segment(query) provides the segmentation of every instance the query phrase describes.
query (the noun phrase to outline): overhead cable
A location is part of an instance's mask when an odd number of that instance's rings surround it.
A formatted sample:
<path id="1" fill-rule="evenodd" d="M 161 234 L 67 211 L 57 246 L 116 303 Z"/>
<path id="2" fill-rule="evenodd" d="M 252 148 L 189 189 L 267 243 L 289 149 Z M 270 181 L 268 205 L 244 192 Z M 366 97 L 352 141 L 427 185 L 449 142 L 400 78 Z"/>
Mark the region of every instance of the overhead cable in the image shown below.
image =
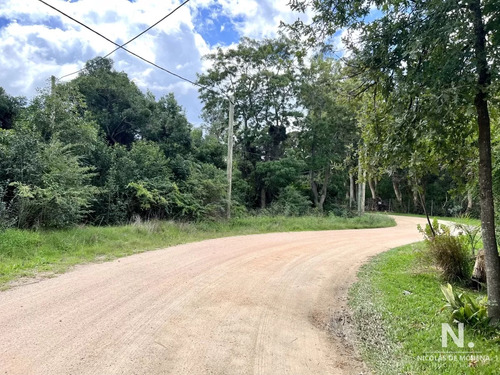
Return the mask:
<path id="1" fill-rule="evenodd" d="M 92 32 L 98 35 L 109 42 L 113 44 L 117 47 L 112 53 L 119 49 L 123 49 L 125 51 L 147 63 L 161 70 L 182 80 L 192 84 L 201 88 L 207 88 L 198 83 L 182 76 L 167 69 L 151 61 L 146 59 L 139 55 L 123 47 L 125 45 L 136 39 L 139 36 L 146 32 L 146 30 L 137 36 L 126 43 L 121 45 L 108 38 L 99 32 L 87 25 L 71 16 L 48 3 L 43 0 L 37 0 L 49 7 L 68 18 Z M 188 2 L 186 1 L 170 13 L 170 14 L 174 12 Z M 149 28 L 151 28 L 158 24 L 161 20 L 154 25 Z M 168 15 L 165 17 L 164 18 L 168 17 Z"/>

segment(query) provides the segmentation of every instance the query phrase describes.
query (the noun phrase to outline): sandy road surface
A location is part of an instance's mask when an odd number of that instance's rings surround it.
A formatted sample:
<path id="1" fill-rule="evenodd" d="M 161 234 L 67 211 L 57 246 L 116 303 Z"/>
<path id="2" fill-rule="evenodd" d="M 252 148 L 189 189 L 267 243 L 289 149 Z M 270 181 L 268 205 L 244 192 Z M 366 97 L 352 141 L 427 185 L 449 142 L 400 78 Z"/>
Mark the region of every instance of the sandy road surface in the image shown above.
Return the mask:
<path id="1" fill-rule="evenodd" d="M 236 375 L 241 374 L 297 375 L 360 374 L 362 366 L 343 339 L 328 334 L 322 327 L 333 314 L 344 306 L 349 285 L 354 281 L 357 269 L 370 256 L 393 247 L 420 240 L 416 227 L 423 219 L 399 216 L 396 228 L 254 235 L 204 241 L 136 255 L 106 263 L 81 266 L 56 278 L 0 292 L 0 374 L 100 374 L 171 374 L 175 375 L 220 374 Z"/>

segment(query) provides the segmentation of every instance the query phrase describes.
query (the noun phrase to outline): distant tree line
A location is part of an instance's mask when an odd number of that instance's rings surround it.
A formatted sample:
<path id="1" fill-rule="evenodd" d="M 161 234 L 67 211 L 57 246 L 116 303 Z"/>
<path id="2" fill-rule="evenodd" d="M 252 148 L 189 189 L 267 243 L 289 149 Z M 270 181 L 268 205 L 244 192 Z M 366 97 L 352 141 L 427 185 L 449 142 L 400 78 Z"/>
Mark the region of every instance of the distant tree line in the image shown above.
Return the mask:
<path id="1" fill-rule="evenodd" d="M 459 174 L 466 179 L 462 185 L 455 169 L 434 158 L 429 169 L 404 162 L 403 146 L 388 144 L 394 121 L 380 121 L 396 115 L 381 104 L 374 106 L 374 95 L 357 92 L 359 81 L 348 77 L 346 67 L 338 61 L 318 55 L 311 59 L 295 41 L 283 37 L 260 41 L 244 39 L 233 49 L 219 50 L 205 57 L 213 66 L 198 78 L 203 109 L 204 126 L 195 127 L 188 122 L 183 109 L 172 94 L 157 99 L 151 92 L 142 93 L 125 73 L 114 70 L 112 60 L 98 58 L 88 61 L 84 71 L 74 80 L 42 90 L 31 101 L 10 96 L 2 89 L 0 95 L 0 227 L 64 227 L 80 224 L 107 225 L 130 222 L 134 217 L 188 220 L 215 219 L 224 217 L 226 204 L 226 164 L 228 109 L 228 92 L 235 96 L 235 142 L 233 196 L 234 215 L 256 212 L 269 214 L 300 215 L 311 213 L 349 215 L 356 207 L 357 182 L 368 183 L 368 208 L 377 209 L 376 201 L 384 201 L 384 209 L 408 212 L 423 212 L 423 203 L 436 214 L 454 214 L 474 210 L 475 189 L 473 167 L 468 174 Z M 476 139 L 471 133 L 469 144 Z M 468 161 L 469 153 L 460 158 Z"/>

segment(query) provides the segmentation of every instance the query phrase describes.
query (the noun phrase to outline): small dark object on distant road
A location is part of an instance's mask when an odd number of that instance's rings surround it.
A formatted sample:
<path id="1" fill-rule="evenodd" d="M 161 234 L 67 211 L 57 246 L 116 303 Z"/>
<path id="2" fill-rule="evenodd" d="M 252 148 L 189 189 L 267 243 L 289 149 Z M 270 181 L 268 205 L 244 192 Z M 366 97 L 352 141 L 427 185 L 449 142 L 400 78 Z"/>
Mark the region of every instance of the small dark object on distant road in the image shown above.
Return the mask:
<path id="1" fill-rule="evenodd" d="M 386 211 L 388 210 L 388 206 L 379 196 L 377 199 L 377 211 Z"/>

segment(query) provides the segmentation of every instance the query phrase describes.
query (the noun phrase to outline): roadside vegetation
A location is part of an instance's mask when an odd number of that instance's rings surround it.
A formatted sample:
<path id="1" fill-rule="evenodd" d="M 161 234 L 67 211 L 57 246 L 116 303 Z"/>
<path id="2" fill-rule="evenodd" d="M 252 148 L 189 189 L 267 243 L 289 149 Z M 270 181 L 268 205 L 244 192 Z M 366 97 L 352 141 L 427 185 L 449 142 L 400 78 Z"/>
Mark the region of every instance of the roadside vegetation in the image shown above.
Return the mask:
<path id="1" fill-rule="evenodd" d="M 499 61 L 500 49 L 498 2 L 490 0 L 411 2 L 391 1 L 294 0 L 289 3 L 293 11 L 314 13 L 311 25 L 298 18 L 293 24 L 283 25 L 275 38 L 256 40 L 244 37 L 229 48 L 218 48 L 203 57 L 208 69 L 196 77 L 202 109 L 202 126 L 192 126 L 172 92 L 158 99 L 150 92 L 143 92 L 124 72 L 116 71 L 112 59 L 97 57 L 88 61 L 75 79 L 65 82 L 52 80 L 52 85 L 30 100 L 13 97 L 0 88 L 0 229 L 72 228 L 78 225 L 122 225 L 136 218 L 194 222 L 225 219 L 228 205 L 233 208 L 233 217 L 255 212 L 294 216 L 316 213 L 341 215 L 351 209 L 453 216 L 463 213 L 482 218 L 483 254 L 487 272 L 488 316 L 500 322 L 500 261 L 496 238 L 495 218 L 500 220 L 500 113 L 498 106 L 500 79 Z M 227 201 L 226 159 L 228 140 L 229 96 L 234 97 L 234 156 L 231 203 Z M 435 242 L 444 245 L 437 254 L 453 245 L 458 250 L 461 245 L 449 238 Z M 344 50 L 341 58 L 332 53 L 341 44 Z"/>
<path id="2" fill-rule="evenodd" d="M 474 233 L 462 231 L 463 235 L 451 236 L 449 227 L 433 222 L 434 234 L 428 225 L 420 230 L 425 238 L 424 242 L 395 249 L 377 256 L 360 270 L 359 280 L 350 290 L 350 305 L 352 309 L 356 339 L 363 357 L 376 374 L 497 374 L 500 358 L 500 330 L 498 325 L 492 325 L 487 313 L 487 302 L 483 276 L 476 273 L 475 258 L 480 241 Z M 447 349 L 442 347 L 442 323 L 449 323 L 458 336 L 458 323 L 464 323 L 464 348 L 457 347 L 450 337 Z M 471 342 L 475 344 L 471 349 L 467 344 Z M 457 229 L 464 228 L 462 223 Z M 468 226 L 467 230 L 474 229 Z"/>
<path id="3" fill-rule="evenodd" d="M 481 224 L 479 219 L 469 215 L 464 214 L 460 215 L 451 217 L 445 216 L 434 216 L 430 215 L 430 219 L 432 220 L 436 219 L 440 221 L 450 222 L 456 224 L 463 224 L 473 226 L 480 226 Z M 426 215 L 416 214 L 397 213 L 396 215 L 401 216 L 417 217 L 426 218 Z"/>
<path id="4" fill-rule="evenodd" d="M 330 216 L 289 217 L 279 216 L 275 217 L 259 216 L 236 218 L 229 221 L 209 221 L 186 223 L 158 221 L 148 221 L 144 222 L 139 219 L 129 225 L 102 227 L 78 227 L 62 230 L 43 230 L 33 231 L 14 229 L 9 229 L 0 233 L 0 287 L 8 287 L 8 282 L 23 277 L 34 277 L 47 276 L 63 272 L 73 265 L 89 262 L 104 261 L 148 250 L 219 237 L 274 232 L 327 230 L 382 227 L 395 226 L 394 220 L 386 215 L 377 215 L 367 214 L 361 217 L 345 218 Z"/>

